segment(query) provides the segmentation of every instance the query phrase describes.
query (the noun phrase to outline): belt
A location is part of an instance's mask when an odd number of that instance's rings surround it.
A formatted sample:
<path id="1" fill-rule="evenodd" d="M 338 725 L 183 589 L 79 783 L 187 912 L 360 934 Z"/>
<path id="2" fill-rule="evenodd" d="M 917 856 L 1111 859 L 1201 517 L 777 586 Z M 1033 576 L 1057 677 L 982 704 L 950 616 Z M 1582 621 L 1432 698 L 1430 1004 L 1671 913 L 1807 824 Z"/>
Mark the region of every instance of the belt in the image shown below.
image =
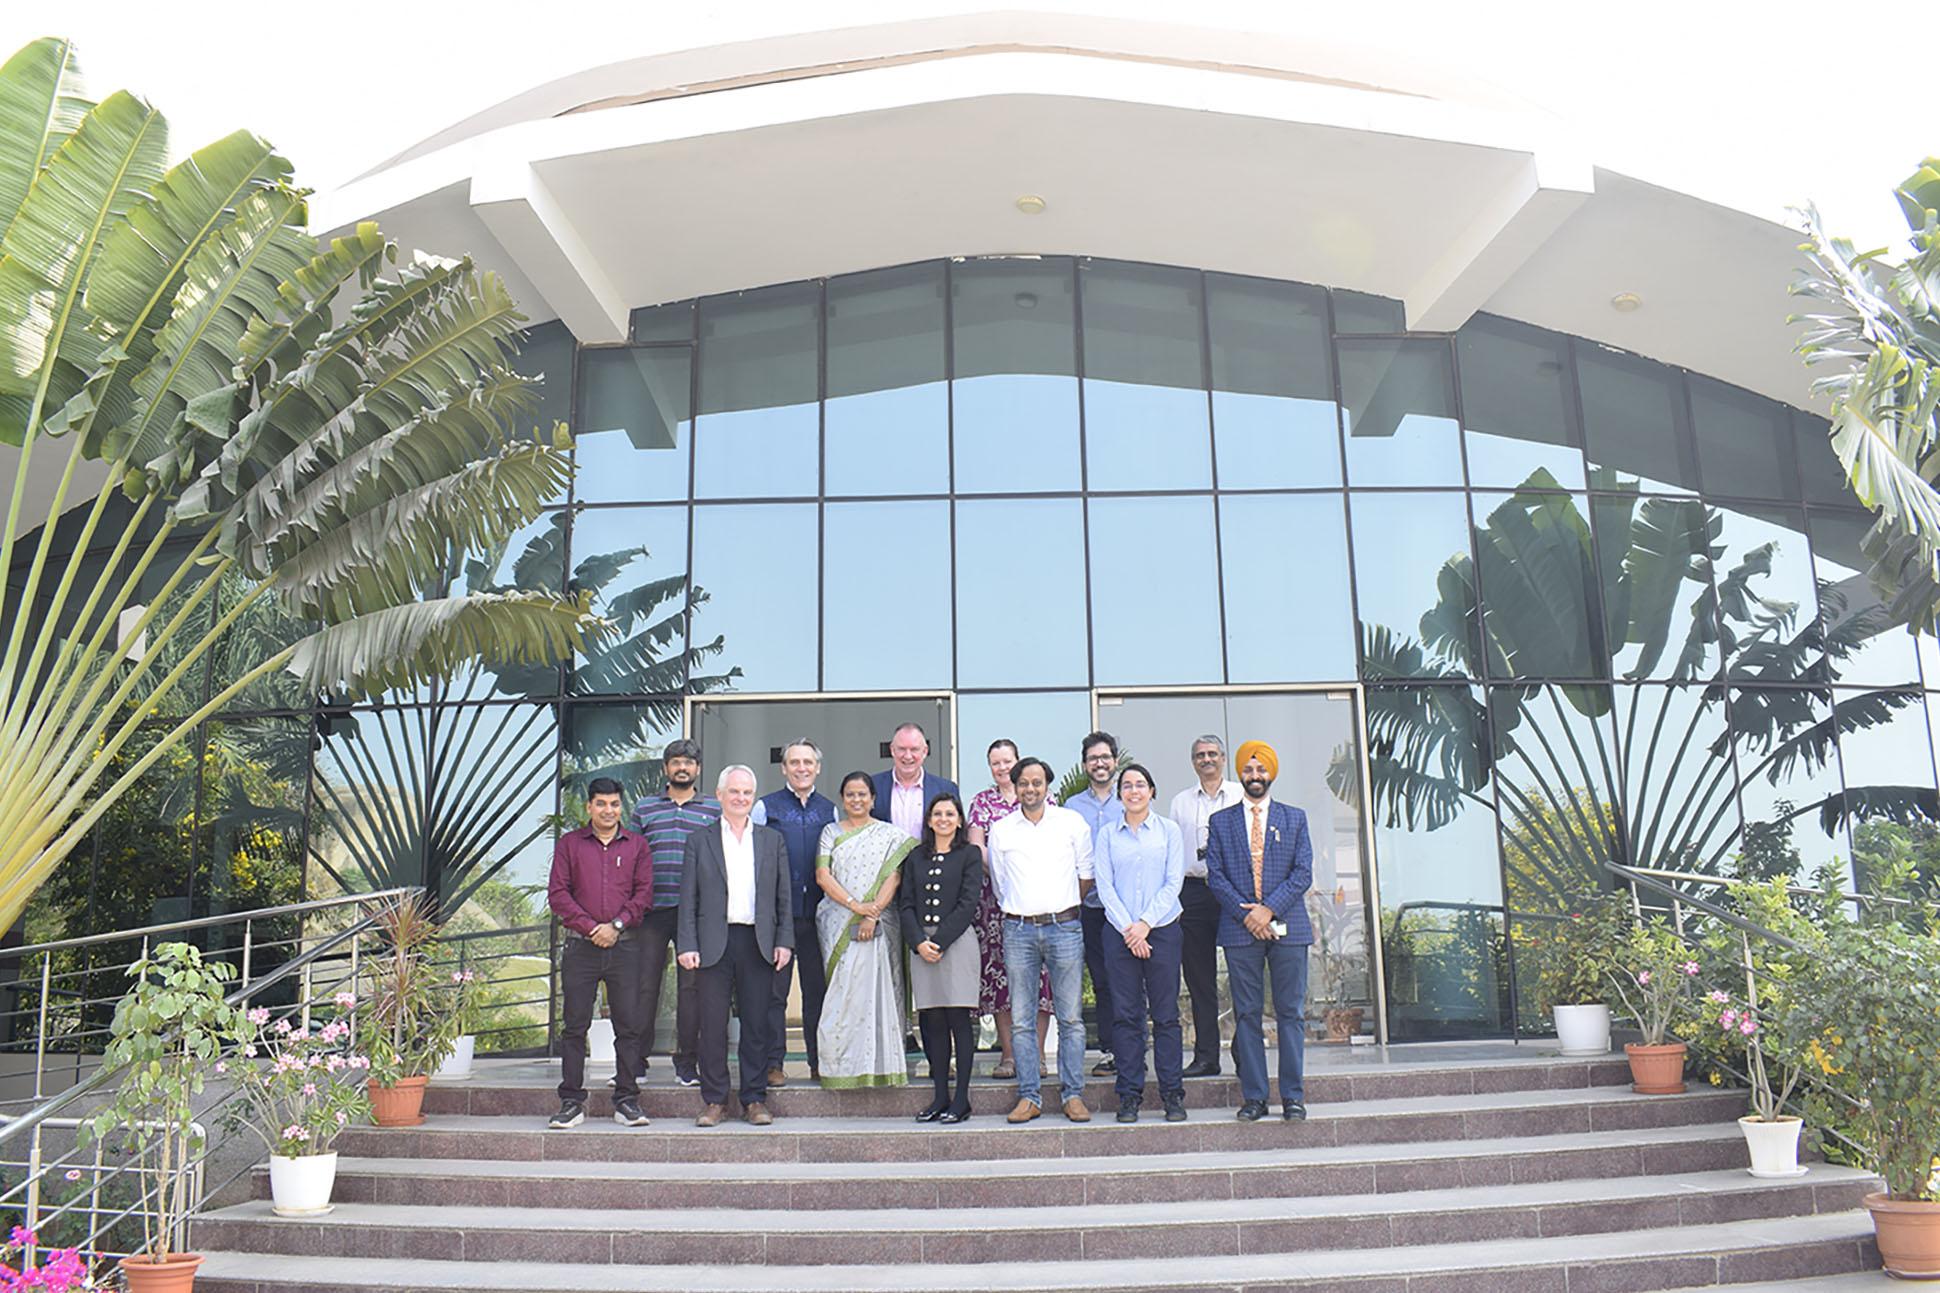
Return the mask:
<path id="1" fill-rule="evenodd" d="M 563 933 L 568 940 L 591 942 L 589 936 L 570 929 L 564 929 Z M 636 927 L 629 926 L 619 931 L 617 942 L 627 942 L 633 939 Z"/>
<path id="2" fill-rule="evenodd" d="M 1034 915 L 1021 915 L 1005 912 L 1006 919 L 1014 920 L 1031 925 L 1045 925 L 1065 922 L 1077 918 L 1080 911 L 1080 906 L 1072 906 L 1061 911 Z"/>
<path id="3" fill-rule="evenodd" d="M 1209 883 L 1207 876 L 1199 876 L 1187 875 L 1183 877 L 1185 883 L 1196 883 L 1204 885 Z"/>

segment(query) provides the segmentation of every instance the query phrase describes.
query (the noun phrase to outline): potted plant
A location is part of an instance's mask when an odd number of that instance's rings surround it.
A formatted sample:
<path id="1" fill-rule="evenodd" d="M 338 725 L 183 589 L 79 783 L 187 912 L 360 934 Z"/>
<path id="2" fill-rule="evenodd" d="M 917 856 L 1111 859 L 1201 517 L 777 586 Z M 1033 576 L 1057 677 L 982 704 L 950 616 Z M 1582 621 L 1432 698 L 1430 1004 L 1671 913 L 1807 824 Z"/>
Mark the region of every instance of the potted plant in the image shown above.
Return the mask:
<path id="1" fill-rule="evenodd" d="M 284 1216 L 318 1215 L 329 1211 L 337 1164 L 334 1140 L 353 1119 L 363 1120 L 371 1110 L 363 1083 L 371 1064 L 366 1056 L 350 1051 L 350 1011 L 356 1006 L 355 994 L 347 990 L 336 995 L 335 1006 L 343 1013 L 316 1029 L 283 1018 L 272 1021 L 272 1012 L 264 1006 L 247 1011 L 238 1027 L 235 1050 L 216 1069 L 233 1077 L 243 1097 L 240 1120 L 262 1139 L 268 1149 L 273 1211 Z"/>
<path id="2" fill-rule="evenodd" d="M 1630 913 L 1620 896 L 1606 892 L 1571 896 L 1568 914 L 1537 927 L 1541 932 L 1525 936 L 1523 947 L 1534 958 L 1539 996 L 1551 1009 L 1561 1054 L 1568 1056 L 1596 1056 L 1608 1054 L 1611 1044 L 1608 974 L 1613 949 L 1621 942 Z"/>
<path id="3" fill-rule="evenodd" d="M 1714 1026 L 1713 1040 L 1706 1050 L 1718 1050 L 1741 1057 L 1750 1088 L 1752 1112 L 1738 1120 L 1748 1146 L 1751 1176 L 1765 1178 L 1802 1176 L 1808 1170 L 1798 1163 L 1798 1146 L 1803 1124 L 1802 1118 L 1783 1112 L 1802 1075 L 1800 1069 L 1773 1054 L 1771 1021 L 1759 1011 L 1755 998 L 1741 1002 L 1723 990 L 1706 995 L 1702 1017 Z"/>
<path id="4" fill-rule="evenodd" d="M 424 1085 L 455 1047 L 462 1015 L 431 957 L 438 931 L 428 903 L 419 896 L 389 903 L 375 915 L 382 947 L 366 963 L 368 990 L 358 1016 L 357 1047 L 370 1061 L 368 1092 L 375 1124 L 387 1128 L 421 1124 Z"/>
<path id="5" fill-rule="evenodd" d="M 1326 1043 L 1346 1044 L 1359 1033 L 1365 1008 L 1351 1003 L 1351 994 L 1361 984 L 1360 960 L 1353 950 L 1353 941 L 1360 928 L 1359 909 L 1348 903 L 1342 886 L 1329 897 L 1309 896 L 1309 911 L 1315 934 L 1317 1000 L 1321 1003 Z"/>
<path id="6" fill-rule="evenodd" d="M 171 1293 L 192 1288 L 202 1257 L 185 1251 L 188 1218 L 197 1203 L 192 1191 L 203 1134 L 194 1119 L 194 1105 L 236 1025 L 236 1011 L 225 999 L 223 985 L 236 976 L 234 966 L 204 959 L 189 943 L 173 942 L 158 945 L 128 968 L 136 986 L 117 1004 L 103 1065 L 126 1073 L 115 1100 L 82 1126 L 82 1134 L 98 1139 L 125 1138 L 134 1154 L 149 1206 L 142 1209 L 143 1247 L 120 1263 L 132 1293 Z"/>
<path id="7" fill-rule="evenodd" d="M 433 1074 L 437 1080 L 456 1081 L 469 1079 L 472 1074 L 479 1014 L 475 972 L 467 968 L 450 973 L 450 991 L 454 1000 L 451 1008 L 455 1016 L 452 1026 L 458 1030 L 452 1051 Z"/>
<path id="8" fill-rule="evenodd" d="M 1686 1011 L 1700 968 L 1691 947 L 1680 934 L 1659 922 L 1634 925 L 1619 943 L 1606 974 L 1628 1017 L 1637 1023 L 1643 1040 L 1624 1046 L 1633 1075 L 1633 1090 L 1641 1094 L 1675 1094 L 1684 1091 L 1683 1069 L 1687 1050 L 1685 1043 L 1669 1039 L 1670 1028 Z"/>

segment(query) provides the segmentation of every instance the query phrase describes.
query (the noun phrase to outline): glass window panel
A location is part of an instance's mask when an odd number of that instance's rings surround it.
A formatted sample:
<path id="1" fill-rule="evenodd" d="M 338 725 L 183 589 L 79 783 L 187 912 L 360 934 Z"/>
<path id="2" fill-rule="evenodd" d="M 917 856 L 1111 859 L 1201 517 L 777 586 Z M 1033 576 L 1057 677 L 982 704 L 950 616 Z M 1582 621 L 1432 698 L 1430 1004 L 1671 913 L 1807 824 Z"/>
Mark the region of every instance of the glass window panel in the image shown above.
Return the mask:
<path id="1" fill-rule="evenodd" d="M 1862 890 L 1872 890 L 1869 868 L 1907 852 L 1915 836 L 1914 827 L 1923 827 L 1931 839 L 1932 823 L 1940 813 L 1934 790 L 1934 769 L 1925 698 L 1918 692 L 1840 690 L 1834 693 L 1838 705 L 1840 757 L 1854 847 L 1855 879 Z"/>
<path id="2" fill-rule="evenodd" d="M 948 493 L 948 391 L 945 379 L 943 266 L 933 262 L 830 279 L 827 290 L 827 400 L 824 413 L 827 490 L 830 495 Z"/>
<path id="3" fill-rule="evenodd" d="M 1680 493 L 1696 493 L 1695 452 L 1686 427 L 1680 373 L 1664 366 L 1580 341 L 1574 347 L 1588 459 L 1592 468 L 1594 488 Z"/>
<path id="4" fill-rule="evenodd" d="M 1346 290 L 1335 290 L 1333 296 L 1334 328 L 1337 333 L 1391 333 L 1406 331 L 1405 311 L 1402 301 Z"/>
<path id="5" fill-rule="evenodd" d="M 718 639 L 722 648 L 708 668 L 715 675 L 738 670 L 729 688 L 746 691 L 816 691 L 818 583 L 814 554 L 818 552 L 817 511 L 814 505 L 775 504 L 698 507 L 694 513 L 693 569 L 697 602 L 691 621 L 691 641 L 703 651 Z"/>
<path id="6" fill-rule="evenodd" d="M 824 687 L 829 690 L 949 689 L 952 681 L 952 614 L 949 596 L 950 520 L 947 501 L 893 502 L 829 504 L 824 513 Z M 885 617 L 872 604 L 868 591 L 879 587 L 883 574 L 891 568 L 912 573 L 894 595 L 898 613 Z"/>
<path id="7" fill-rule="evenodd" d="M 1464 479 L 1448 345 L 1436 340 L 1344 340 L 1337 343 L 1343 401 L 1346 411 L 1348 477 L 1355 485 L 1461 485 Z"/>
<path id="8" fill-rule="evenodd" d="M 1210 445 L 1202 350 L 1202 284 L 1197 271 L 1090 262 L 1083 267 L 1085 433 L 1088 488 L 1093 491 L 1205 488 L 1211 485 Z"/>
<path id="9" fill-rule="evenodd" d="M 1631 865 L 1690 871 L 1715 869 L 1738 831 L 1739 819 L 1725 694 L 1720 687 L 1688 686 L 1615 688 L 1615 724 L 1623 736 L 1624 818 Z"/>
<path id="10" fill-rule="evenodd" d="M 681 735 L 683 705 L 675 696 L 629 704 L 572 704 L 567 711 L 569 718 L 563 737 L 565 749 L 561 790 L 561 813 L 567 821 L 579 821 L 584 809 L 586 783 L 598 776 L 612 776 L 625 786 L 625 801 L 629 808 L 647 795 L 664 792 L 665 780 L 661 757 L 666 744 Z"/>
<path id="11" fill-rule="evenodd" d="M 306 851 L 305 814 L 312 724 L 306 719 L 253 718 L 210 724 L 203 752 L 203 798 L 197 815 L 199 839 L 192 911 L 197 917 L 266 908 L 302 901 Z M 259 924 L 255 935 L 266 957 L 252 961 L 252 974 L 270 971 L 292 953 Z M 241 930 L 208 931 L 212 940 L 203 947 L 241 944 Z M 293 937 L 298 931 L 293 927 L 281 932 Z"/>
<path id="12" fill-rule="evenodd" d="M 1894 624 L 1866 573 L 1869 563 L 1861 552 L 1861 542 L 1872 524 L 1868 516 L 1814 510 L 1808 519 L 1829 673 L 1832 681 L 1871 686 L 1918 685 L 1919 669 L 1915 638 L 1903 624 Z"/>
<path id="13" fill-rule="evenodd" d="M 1223 682 L 1217 581 L 1210 577 L 1218 568 L 1212 498 L 1203 496 L 1090 500 L 1091 610 L 1095 642 L 1095 668 L 1098 685 L 1195 684 Z"/>
<path id="14" fill-rule="evenodd" d="M 638 502 L 683 500 L 687 497 L 692 426 L 690 404 L 691 351 L 688 347 L 590 349 L 581 357 L 581 415 L 574 427 L 577 501 L 585 502 Z"/>
<path id="15" fill-rule="evenodd" d="M 1518 913 L 1568 911 L 1574 895 L 1605 888 L 1603 862 L 1621 859 L 1613 776 L 1617 755 L 1609 688 L 1598 686 L 1491 687 L 1490 692 L 1505 879 L 1510 909 Z"/>
<path id="16" fill-rule="evenodd" d="M 1475 599 L 1469 549 L 1468 513 L 1463 495 L 1452 493 L 1375 494 L 1354 494 L 1349 499 L 1364 677 L 1435 675 L 1450 670 L 1479 673 L 1474 622 Z M 1423 635 L 1432 633 L 1434 640 L 1424 644 Z"/>
<path id="17" fill-rule="evenodd" d="M 693 340 L 695 304 L 692 300 L 635 309 L 631 314 L 631 338 L 637 342 L 685 342 Z"/>
<path id="18" fill-rule="evenodd" d="M 1462 328 L 1456 339 L 1470 484 L 1514 488 L 1529 484 L 1583 489 L 1585 477 L 1569 375 L 1568 339 L 1504 320 L 1481 316 Z M 1547 480 L 1534 479 L 1537 472 L 1546 473 Z"/>
<path id="19" fill-rule="evenodd" d="M 1369 797 L 1380 883 L 1381 923 L 1392 1035 L 1396 1040 L 1501 1035 L 1510 1029 L 1507 965 L 1502 930 L 1502 890 L 1491 774 L 1481 754 L 1490 747 L 1484 705 L 1479 688 L 1442 686 L 1430 688 L 1372 687 L 1367 693 L 1370 772 Z"/>
<path id="20" fill-rule="evenodd" d="M 1476 493 L 1474 506 L 1479 516 L 1475 538 L 1490 673 L 1498 677 L 1585 678 L 1602 675 L 1604 655 L 1596 634 L 1595 569 L 1585 496 L 1528 491 L 1510 495 Z"/>
<path id="21" fill-rule="evenodd" d="M 1849 855 L 1847 835 L 1843 825 L 1827 832 L 1819 811 L 1828 798 L 1841 790 L 1836 750 L 1823 733 L 1833 718 L 1830 692 L 1817 688 L 1734 689 L 1731 700 L 1731 718 L 1745 830 L 1733 851 L 1738 857 L 1737 872 L 1752 878 L 1808 877 L 1820 866 Z"/>
<path id="22" fill-rule="evenodd" d="M 956 507 L 956 614 L 959 687 L 1080 686 L 1089 684 L 1086 596 L 1077 555 L 1084 551 L 1083 519 L 1078 499 L 957 502 Z"/>
<path id="23" fill-rule="evenodd" d="M 1718 669 L 1717 620 L 1709 596 L 1708 560 L 1711 509 L 1694 499 L 1600 496 L 1592 500 L 1608 653 L 1615 676 L 1623 678 L 1681 679 L 1714 677 Z"/>
<path id="24" fill-rule="evenodd" d="M 1801 516 L 1785 509 L 1713 506 L 1710 513 L 1720 528 L 1720 556 L 1714 564 L 1727 669 L 1733 676 L 1767 682 L 1823 681 L 1824 665 L 1813 565 Z"/>
<path id="25" fill-rule="evenodd" d="M 1211 273 L 1206 278 L 1210 327 L 1213 424 L 1218 476 L 1222 487 L 1236 489 L 1336 486 L 1341 483 L 1337 408 L 1334 399 L 1325 293 L 1319 288 Z"/>
<path id="26" fill-rule="evenodd" d="M 702 301 L 700 325 L 699 419 L 696 436 L 696 496 L 709 498 L 815 495 L 819 488 L 819 288 L 813 284 L 792 284 Z"/>
<path id="27" fill-rule="evenodd" d="M 1232 682 L 1289 682 L 1352 680 L 1356 671 L 1352 605 L 1342 496 L 1335 494 L 1224 495 L 1218 503 L 1222 539 L 1228 671 Z"/>
<path id="28" fill-rule="evenodd" d="M 211 698 L 268 658 L 314 631 L 319 624 L 290 617 L 276 597 L 258 597 L 211 646 L 205 659 L 214 681 Z M 285 668 L 258 677 L 230 699 L 223 708 L 232 711 L 307 708 L 312 700 L 302 680 Z M 256 587 L 255 581 L 233 568 L 223 573 L 215 595 L 219 618 L 235 608 Z M 172 711 L 185 716 L 201 703 L 199 693 L 173 694 Z M 151 633 L 167 621 L 151 621 Z M 194 706 L 183 703 L 193 696 Z"/>
<path id="29" fill-rule="evenodd" d="M 1829 443 L 1830 428 L 1826 419 L 1793 410 L 1792 415 L 1804 496 L 1808 502 L 1850 506 L 1856 501 L 1846 473 Z"/>
<path id="30" fill-rule="evenodd" d="M 1782 405 L 1694 374 L 1689 380 L 1692 421 L 1706 495 L 1774 499 L 1795 499 L 1799 496 L 1793 435 L 1788 412 Z"/>
<path id="31" fill-rule="evenodd" d="M 573 520 L 572 587 L 594 592 L 594 610 L 614 622 L 615 632 L 588 654 L 577 657 L 572 689 L 581 693 L 630 694 L 678 692 L 687 682 L 683 653 L 687 576 L 687 508 L 678 507 L 604 508 L 581 511 Z M 720 674 L 726 667 L 718 651 L 692 662 L 697 673 Z M 696 616 L 696 643 L 707 640 L 701 630 Z"/>
<path id="32" fill-rule="evenodd" d="M 1076 491 L 1080 485 L 1074 279 L 1070 261 L 1055 259 L 1040 261 L 978 260 L 953 266 L 953 400 L 955 489 L 960 493 Z"/>
<path id="33" fill-rule="evenodd" d="M 572 424 L 573 376 L 576 340 L 562 322 L 555 320 L 526 329 L 519 348 L 509 365 L 516 373 L 539 379 L 537 408 L 520 423 L 519 429 L 536 428 L 549 439 L 553 428 L 560 423 Z M 563 490 L 549 502 L 563 503 L 567 500 Z"/>
<path id="34" fill-rule="evenodd" d="M 1090 696 L 1085 690 L 1064 692 L 960 693 L 957 699 L 957 721 L 960 751 L 956 776 L 966 800 L 981 789 L 994 784 L 987 768 L 987 749 L 992 740 L 1013 740 L 1022 755 L 1040 756 L 1062 770 L 1071 760 L 1071 746 L 1093 727 Z"/>

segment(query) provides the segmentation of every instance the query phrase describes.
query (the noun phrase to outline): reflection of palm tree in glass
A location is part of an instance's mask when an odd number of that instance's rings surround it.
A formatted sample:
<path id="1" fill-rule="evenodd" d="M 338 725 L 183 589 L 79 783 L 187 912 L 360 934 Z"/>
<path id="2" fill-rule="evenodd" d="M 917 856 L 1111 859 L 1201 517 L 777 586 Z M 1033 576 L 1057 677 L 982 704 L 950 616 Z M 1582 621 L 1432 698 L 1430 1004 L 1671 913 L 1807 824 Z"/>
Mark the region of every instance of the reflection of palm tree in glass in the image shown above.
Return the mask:
<path id="1" fill-rule="evenodd" d="M 1889 623 L 1878 607 L 1845 616 L 1844 598 L 1829 584 L 1819 585 L 1830 632 L 1795 604 L 1760 595 L 1777 547 L 1769 543 L 1742 553 L 1726 568 L 1721 514 L 1699 501 L 1634 497 L 1600 500 L 1599 551 L 1575 500 L 1539 471 L 1475 529 L 1475 557 L 1453 556 L 1437 575 L 1438 601 L 1419 621 L 1419 641 L 1380 625 L 1364 625 L 1363 646 L 1369 677 L 1457 680 L 1483 676 L 1503 677 L 1584 677 L 1587 663 L 1616 657 L 1619 681 L 1656 680 L 1678 685 L 1634 688 L 1620 714 L 1609 685 L 1526 684 L 1495 688 L 1487 710 L 1468 686 L 1369 689 L 1368 708 L 1372 808 L 1387 825 L 1435 831 L 1472 803 L 1494 812 L 1487 790 L 1494 781 L 1500 806 L 1511 911 L 1557 911 L 1575 893 L 1604 884 L 1603 860 L 1715 873 L 1742 836 L 1730 819 L 1738 779 L 1780 787 L 1832 765 L 1837 736 L 1883 723 L 1915 696 L 1878 690 L 1827 703 L 1841 663 Z M 1784 821 L 1816 812 L 1829 833 L 1850 817 L 1935 815 L 1934 791 L 1923 787 L 1873 786 L 1831 792 L 1784 811 Z M 1716 679 L 1719 654 L 1730 666 L 1735 693 Z M 1476 642 L 1478 576 L 1486 600 L 1479 608 L 1485 646 Z M 1730 732 L 1736 729 L 1740 767 L 1734 772 Z M 1598 587 L 1604 591 L 1601 618 L 1591 612 Z"/>
<path id="2" fill-rule="evenodd" d="M 405 707 L 385 716 L 330 716 L 325 744 L 338 776 L 319 775 L 319 809 L 339 849 L 312 855 L 345 887 L 424 884 L 451 914 L 552 828 L 557 765 L 559 671 L 553 667 L 512 664 L 475 667 L 434 689 L 430 704 Z M 586 556 L 573 568 L 569 588 L 590 593 L 609 630 L 580 657 L 570 674 L 568 691 L 652 697 L 612 707 L 579 706 L 566 760 L 568 786 L 596 771 L 642 787 L 657 770 L 656 740 L 679 720 L 680 693 L 724 690 L 741 671 L 703 674 L 704 664 L 724 649 L 720 639 L 681 649 L 687 616 L 706 596 L 682 573 L 610 590 L 647 550 L 631 548 Z M 474 591 L 563 591 L 565 519 L 560 512 L 506 565 L 504 549 L 465 564 L 462 580 Z"/>

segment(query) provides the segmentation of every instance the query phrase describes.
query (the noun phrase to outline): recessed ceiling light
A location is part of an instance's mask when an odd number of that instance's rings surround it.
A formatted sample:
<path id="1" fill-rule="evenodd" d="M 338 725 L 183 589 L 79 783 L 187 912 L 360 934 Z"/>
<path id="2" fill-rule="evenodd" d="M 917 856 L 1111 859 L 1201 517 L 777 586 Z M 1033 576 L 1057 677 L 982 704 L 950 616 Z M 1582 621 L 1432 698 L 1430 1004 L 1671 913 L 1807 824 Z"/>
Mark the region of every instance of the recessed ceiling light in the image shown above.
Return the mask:
<path id="1" fill-rule="evenodd" d="M 1627 313 L 1637 311 L 1643 304 L 1641 297 L 1637 293 L 1625 291 L 1612 296 L 1610 303 L 1613 309 L 1619 312 Z"/>
<path id="2" fill-rule="evenodd" d="M 1027 194 L 1018 197 L 1015 202 L 1017 209 L 1022 213 L 1029 215 L 1041 214 L 1046 208 L 1046 202 L 1043 197 L 1033 194 Z"/>

